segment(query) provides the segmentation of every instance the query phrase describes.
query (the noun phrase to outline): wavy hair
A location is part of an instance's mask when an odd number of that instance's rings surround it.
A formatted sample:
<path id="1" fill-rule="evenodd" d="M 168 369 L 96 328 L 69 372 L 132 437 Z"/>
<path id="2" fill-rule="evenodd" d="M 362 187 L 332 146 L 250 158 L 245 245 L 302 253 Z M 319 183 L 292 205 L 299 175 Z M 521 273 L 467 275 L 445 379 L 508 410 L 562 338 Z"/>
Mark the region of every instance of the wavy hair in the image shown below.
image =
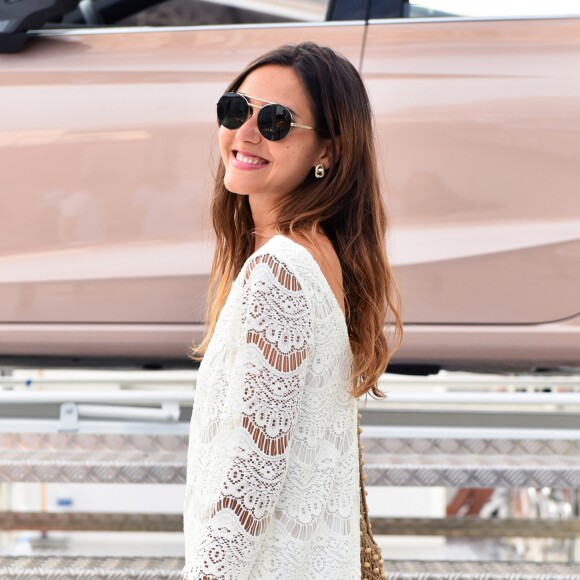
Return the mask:
<path id="1" fill-rule="evenodd" d="M 319 136 L 331 139 L 333 161 L 324 179 L 317 179 L 310 172 L 299 188 L 300 195 L 286 195 L 279 201 L 275 209 L 278 216 L 276 231 L 284 235 L 298 233 L 311 241 L 316 231 L 321 229 L 333 245 L 342 266 L 346 319 L 353 358 L 352 395 L 357 398 L 371 391 L 376 398 L 385 397 L 378 387 L 378 381 L 403 339 L 403 326 L 400 314 L 401 294 L 386 253 L 387 214 L 379 184 L 371 107 L 362 79 L 353 65 L 344 57 L 329 48 L 310 42 L 303 42 L 295 45 L 284 45 L 261 56 L 248 65 L 228 86 L 227 91 L 236 91 L 249 74 L 260 67 L 271 64 L 291 67 L 298 75 L 309 99 Z M 210 211 L 216 238 L 216 246 L 211 270 L 206 318 L 207 331 L 204 340 L 192 349 L 191 358 L 200 361 L 212 337 L 219 314 L 227 298 L 233 281 L 254 250 L 254 225 L 248 196 L 234 195 L 224 186 L 225 167 L 220 159 Z M 390 331 L 394 329 L 395 344 L 391 347 L 384 331 L 385 323 Z"/>

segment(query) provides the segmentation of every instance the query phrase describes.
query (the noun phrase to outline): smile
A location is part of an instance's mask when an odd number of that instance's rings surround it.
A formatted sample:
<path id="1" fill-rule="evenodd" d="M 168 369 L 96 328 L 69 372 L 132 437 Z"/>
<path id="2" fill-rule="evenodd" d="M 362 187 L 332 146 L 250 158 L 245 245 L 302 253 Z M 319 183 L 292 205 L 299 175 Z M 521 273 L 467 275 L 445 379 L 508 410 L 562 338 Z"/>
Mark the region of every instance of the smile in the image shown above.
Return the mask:
<path id="1" fill-rule="evenodd" d="M 238 151 L 232 151 L 233 164 L 235 167 L 244 169 L 247 168 L 257 168 L 262 167 L 268 164 L 268 161 L 259 157 L 251 155 L 247 153 Z"/>

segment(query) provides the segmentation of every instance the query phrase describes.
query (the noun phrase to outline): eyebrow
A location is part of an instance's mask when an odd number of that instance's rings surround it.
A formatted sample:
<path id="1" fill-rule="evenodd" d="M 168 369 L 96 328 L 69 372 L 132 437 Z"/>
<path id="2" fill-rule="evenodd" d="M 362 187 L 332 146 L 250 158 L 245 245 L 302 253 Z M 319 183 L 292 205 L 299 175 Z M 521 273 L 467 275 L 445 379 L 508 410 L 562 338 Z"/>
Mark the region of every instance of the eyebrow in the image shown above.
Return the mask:
<path id="1" fill-rule="evenodd" d="M 282 105 L 281 103 L 277 103 L 263 99 L 239 92 L 239 94 L 240 94 L 248 98 L 264 102 L 268 104 L 278 104 L 285 107 L 291 112 L 293 116 L 300 118 L 300 115 L 293 110 L 292 108 L 287 105 Z"/>

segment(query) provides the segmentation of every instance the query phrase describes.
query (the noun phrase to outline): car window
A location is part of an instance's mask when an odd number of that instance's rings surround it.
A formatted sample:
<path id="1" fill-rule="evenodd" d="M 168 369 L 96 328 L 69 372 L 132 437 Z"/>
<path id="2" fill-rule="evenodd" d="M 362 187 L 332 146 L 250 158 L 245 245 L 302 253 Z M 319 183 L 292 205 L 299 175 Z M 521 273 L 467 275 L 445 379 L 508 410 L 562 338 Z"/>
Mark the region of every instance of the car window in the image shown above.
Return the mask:
<path id="1" fill-rule="evenodd" d="M 405 17 L 414 18 L 462 16 L 467 17 L 514 17 L 537 16 L 575 16 L 580 15 L 580 0 L 523 0 L 424 0 L 418 1 L 410 0 L 406 6 Z"/>
<path id="2" fill-rule="evenodd" d="M 231 0 L 204 2 L 197 0 L 167 0 L 156 5 L 138 12 L 115 23 L 120 26 L 175 26 L 241 24 L 287 22 L 292 21 L 325 21 L 329 0 Z"/>
<path id="3" fill-rule="evenodd" d="M 336 5 L 336 0 L 45 0 L 34 3 L 0 0 L 0 21 L 4 23 L 0 32 L 0 53 L 12 53 L 21 51 L 28 38 L 39 30 L 82 28 L 128 27 L 169 27 L 211 25 L 260 24 L 287 22 L 322 22 L 327 19 L 331 3 Z"/>

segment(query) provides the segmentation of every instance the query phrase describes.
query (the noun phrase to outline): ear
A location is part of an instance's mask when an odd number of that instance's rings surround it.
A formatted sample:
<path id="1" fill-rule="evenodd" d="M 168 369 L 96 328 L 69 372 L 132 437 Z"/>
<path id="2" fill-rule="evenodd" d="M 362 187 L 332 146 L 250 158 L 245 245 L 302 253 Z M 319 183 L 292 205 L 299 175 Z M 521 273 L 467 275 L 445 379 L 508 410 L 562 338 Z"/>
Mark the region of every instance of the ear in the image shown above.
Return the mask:
<path id="1" fill-rule="evenodd" d="M 322 145 L 321 152 L 317 160 L 317 163 L 322 163 L 326 169 L 329 169 L 340 155 L 341 151 L 342 143 L 341 136 L 337 136 L 333 140 L 329 138 L 322 140 Z M 333 156 L 333 141 L 335 151 Z"/>

